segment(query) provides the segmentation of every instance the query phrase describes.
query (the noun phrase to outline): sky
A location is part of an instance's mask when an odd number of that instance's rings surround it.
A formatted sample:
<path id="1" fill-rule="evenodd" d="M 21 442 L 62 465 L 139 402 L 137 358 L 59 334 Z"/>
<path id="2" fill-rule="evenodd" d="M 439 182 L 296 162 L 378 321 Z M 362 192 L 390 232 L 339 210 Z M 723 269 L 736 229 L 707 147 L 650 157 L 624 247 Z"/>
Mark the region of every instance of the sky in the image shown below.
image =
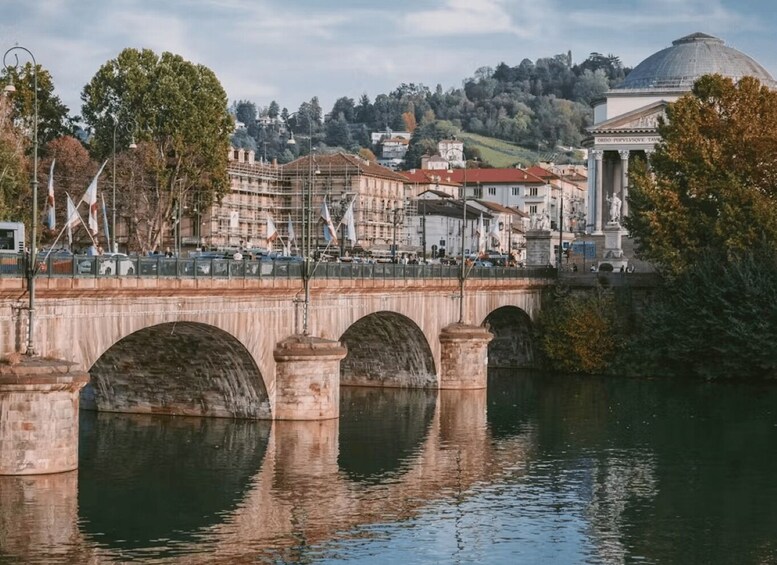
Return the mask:
<path id="1" fill-rule="evenodd" d="M 770 0 L 410 0 L 382 2 L 349 0 L 0 0 L 0 50 L 19 44 L 32 51 L 38 63 L 52 74 L 57 93 L 73 114 L 81 114 L 81 91 L 101 66 L 127 47 L 169 51 L 214 70 L 231 101 L 246 99 L 263 108 L 273 100 L 292 111 L 315 95 L 327 113 L 337 98 L 387 93 L 403 83 L 422 83 L 433 89 L 458 87 L 480 67 L 494 67 L 502 62 L 515 67 L 525 58 L 533 60 L 571 51 L 574 64 L 585 60 L 591 52 L 618 55 L 626 66 L 633 66 L 678 38 L 697 31 L 714 35 L 760 62 L 772 75 L 777 76 L 777 6 Z"/>

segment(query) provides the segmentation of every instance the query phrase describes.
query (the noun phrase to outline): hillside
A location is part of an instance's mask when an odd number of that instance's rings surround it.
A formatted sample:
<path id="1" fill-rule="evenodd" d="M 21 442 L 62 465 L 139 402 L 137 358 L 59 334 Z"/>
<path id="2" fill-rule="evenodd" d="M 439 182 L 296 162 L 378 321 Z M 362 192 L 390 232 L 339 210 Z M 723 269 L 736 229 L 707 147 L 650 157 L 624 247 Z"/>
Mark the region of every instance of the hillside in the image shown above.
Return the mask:
<path id="1" fill-rule="evenodd" d="M 461 132 L 458 137 L 463 141 L 469 150 L 473 149 L 479 151 L 482 160 L 489 165 L 496 168 L 509 167 L 520 165 L 526 168 L 540 161 L 552 161 L 558 163 L 581 162 L 582 155 L 560 152 L 551 153 L 546 151 L 537 152 L 520 146 L 515 143 L 499 139 L 466 132 Z"/>

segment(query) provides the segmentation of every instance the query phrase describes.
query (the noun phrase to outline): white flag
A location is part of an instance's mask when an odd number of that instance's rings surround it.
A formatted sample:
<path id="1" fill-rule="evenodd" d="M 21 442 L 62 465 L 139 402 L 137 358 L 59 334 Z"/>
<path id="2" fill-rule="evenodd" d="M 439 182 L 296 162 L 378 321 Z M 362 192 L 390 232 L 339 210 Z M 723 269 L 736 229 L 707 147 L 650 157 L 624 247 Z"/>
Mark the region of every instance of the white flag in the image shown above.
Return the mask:
<path id="1" fill-rule="evenodd" d="M 337 235 L 336 230 L 333 225 L 326 202 L 324 201 L 322 205 L 321 212 L 321 218 L 324 222 L 324 238 L 328 243 L 337 244 Z"/>
<path id="2" fill-rule="evenodd" d="M 495 218 L 492 219 L 490 228 L 489 235 L 491 239 L 491 244 L 496 246 L 499 248 L 501 247 L 500 232 L 499 227 L 499 223 Z"/>
<path id="3" fill-rule="evenodd" d="M 289 214 L 288 221 L 288 242 L 290 247 L 291 243 L 296 241 L 295 233 L 291 217 L 291 214 Z"/>
<path id="4" fill-rule="evenodd" d="M 481 212 L 479 219 L 478 224 L 476 231 L 477 239 L 477 248 L 479 253 L 484 252 L 485 248 L 485 231 L 484 227 L 483 216 Z"/>
<path id="5" fill-rule="evenodd" d="M 50 230 L 56 230 L 55 201 L 53 175 L 55 163 L 55 158 L 51 164 L 48 182 L 47 211 L 47 223 Z"/>
<path id="6" fill-rule="evenodd" d="M 354 203 L 353 199 L 348 207 L 346 212 L 341 222 L 346 225 L 347 233 L 347 238 L 350 240 L 352 248 L 356 244 L 357 240 L 355 222 L 353 209 Z"/>
<path id="7" fill-rule="evenodd" d="M 75 205 L 69 195 L 67 195 L 67 217 L 66 222 L 67 232 L 69 247 L 73 248 L 72 247 L 72 227 L 77 226 L 80 222 L 80 217 Z"/>
<path id="8" fill-rule="evenodd" d="M 89 210 L 89 218 L 88 225 L 93 237 L 97 235 L 98 231 L 97 212 L 98 208 L 97 201 L 97 181 L 107 163 L 107 159 L 100 168 L 87 190 L 78 203 L 84 202 L 88 204 Z"/>
<path id="9" fill-rule="evenodd" d="M 272 249 L 272 244 L 278 237 L 278 232 L 272 219 L 268 214 L 267 219 L 267 233 L 266 240 L 267 238 L 268 249 Z"/>

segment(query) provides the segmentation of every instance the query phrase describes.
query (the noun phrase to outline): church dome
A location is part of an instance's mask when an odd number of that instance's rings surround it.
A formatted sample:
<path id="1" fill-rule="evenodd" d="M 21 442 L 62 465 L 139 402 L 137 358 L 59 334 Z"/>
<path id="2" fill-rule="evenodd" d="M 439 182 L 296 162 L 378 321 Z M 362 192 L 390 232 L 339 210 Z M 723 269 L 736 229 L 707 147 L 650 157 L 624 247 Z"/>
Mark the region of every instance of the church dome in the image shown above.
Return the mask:
<path id="1" fill-rule="evenodd" d="M 636 66 L 616 89 L 690 90 L 696 80 L 704 75 L 716 73 L 732 79 L 737 80 L 745 76 L 751 76 L 760 80 L 762 84 L 772 87 L 776 86 L 774 79 L 761 65 L 747 55 L 733 48 L 726 46 L 723 40 L 703 33 L 695 33 L 673 41 L 672 46 L 655 53 Z"/>

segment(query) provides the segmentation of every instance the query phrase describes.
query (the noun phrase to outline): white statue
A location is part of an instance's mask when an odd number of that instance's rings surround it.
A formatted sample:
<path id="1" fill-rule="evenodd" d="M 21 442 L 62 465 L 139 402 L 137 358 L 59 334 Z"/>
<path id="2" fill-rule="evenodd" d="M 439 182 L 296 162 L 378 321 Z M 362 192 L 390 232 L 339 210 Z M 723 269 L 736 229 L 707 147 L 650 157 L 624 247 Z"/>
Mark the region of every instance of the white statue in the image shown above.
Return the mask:
<path id="1" fill-rule="evenodd" d="M 547 230 L 550 229 L 550 218 L 546 210 L 543 209 L 539 228 L 543 230 Z"/>
<path id="2" fill-rule="evenodd" d="M 618 195 L 614 193 L 611 198 L 607 199 L 609 203 L 610 207 L 609 212 L 610 218 L 610 222 L 618 223 L 621 217 L 621 206 L 622 202 Z"/>

